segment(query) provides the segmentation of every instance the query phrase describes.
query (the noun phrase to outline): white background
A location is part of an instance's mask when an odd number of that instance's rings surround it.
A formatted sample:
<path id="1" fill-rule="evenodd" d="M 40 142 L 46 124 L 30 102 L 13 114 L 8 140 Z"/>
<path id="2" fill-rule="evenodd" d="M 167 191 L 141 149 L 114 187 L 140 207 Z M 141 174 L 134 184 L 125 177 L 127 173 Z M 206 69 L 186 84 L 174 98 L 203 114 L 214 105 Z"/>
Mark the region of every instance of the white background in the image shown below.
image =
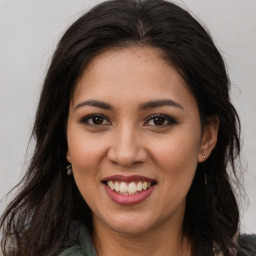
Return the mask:
<path id="1" fill-rule="evenodd" d="M 0 199 L 18 182 L 25 170 L 25 156 L 41 87 L 51 56 L 60 37 L 68 26 L 87 9 L 102 1 L 80 0 L 0 0 Z M 242 160 L 246 170 L 245 181 L 245 186 L 250 202 L 248 209 L 243 206 L 242 225 L 242 231 L 249 233 L 256 233 L 256 138 L 255 134 L 256 124 L 256 49 L 256 0 L 188 0 L 180 1 L 175 1 L 187 9 L 194 15 L 208 28 L 223 56 L 226 62 L 232 84 L 232 99 L 241 117 L 242 125 L 243 143 Z M 2 201 L 0 207 L 0 212 L 2 212 L 6 203 Z"/>

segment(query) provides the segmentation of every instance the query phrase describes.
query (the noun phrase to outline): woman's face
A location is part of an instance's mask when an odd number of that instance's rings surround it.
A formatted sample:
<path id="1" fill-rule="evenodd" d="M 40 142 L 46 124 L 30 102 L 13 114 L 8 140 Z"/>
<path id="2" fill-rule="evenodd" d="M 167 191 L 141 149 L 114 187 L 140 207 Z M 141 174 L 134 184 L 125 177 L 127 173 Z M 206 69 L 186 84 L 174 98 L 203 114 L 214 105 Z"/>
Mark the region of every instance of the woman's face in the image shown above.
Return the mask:
<path id="1" fill-rule="evenodd" d="M 67 131 L 68 146 L 67 159 L 72 165 L 74 178 L 81 194 L 93 213 L 93 225 L 123 233 L 136 234 L 161 228 L 181 228 L 184 214 L 187 194 L 192 182 L 198 163 L 203 161 L 203 154 L 209 154 L 209 146 L 207 140 L 213 137 L 209 131 L 207 136 L 202 134 L 199 113 L 196 101 L 182 78 L 173 67 L 163 60 L 161 50 L 148 47 L 132 47 L 123 49 L 109 49 L 95 57 L 86 69 L 77 85 L 70 103 Z"/>

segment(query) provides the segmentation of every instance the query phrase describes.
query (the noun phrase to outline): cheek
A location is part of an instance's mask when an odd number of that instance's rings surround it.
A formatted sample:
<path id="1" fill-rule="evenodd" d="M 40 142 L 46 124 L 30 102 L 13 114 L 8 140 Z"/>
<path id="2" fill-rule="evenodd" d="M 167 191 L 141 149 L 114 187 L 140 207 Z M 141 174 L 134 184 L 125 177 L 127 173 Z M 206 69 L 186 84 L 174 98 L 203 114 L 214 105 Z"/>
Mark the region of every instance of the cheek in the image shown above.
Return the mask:
<path id="1" fill-rule="evenodd" d="M 176 187 L 179 191 L 179 188 L 184 189 L 186 188 L 189 189 L 194 177 L 197 166 L 197 162 L 199 149 L 199 138 L 198 140 L 191 136 L 184 136 L 178 137 L 178 136 L 172 139 L 167 140 L 160 145 L 162 146 L 154 147 L 158 150 L 154 151 L 155 161 L 159 167 L 160 171 L 161 171 L 162 181 L 168 185 L 168 187 Z"/>
<path id="2" fill-rule="evenodd" d="M 70 155 L 73 168 L 80 172 L 90 172 L 93 170 L 91 169 L 96 169 L 96 167 L 104 156 L 106 146 L 101 142 L 103 141 L 95 140 L 88 136 L 83 135 L 81 136 L 80 137 L 78 133 L 74 134 L 70 134 L 72 135 L 68 138 L 69 153 Z"/>
<path id="3" fill-rule="evenodd" d="M 90 205 L 90 201 L 92 193 L 95 194 L 100 183 L 100 168 L 102 157 L 105 153 L 102 153 L 102 148 L 96 143 L 90 143 L 90 140 L 74 140 L 70 140 L 69 146 L 70 156 L 71 156 L 73 173 L 76 184 L 79 190 L 86 202 Z"/>
<path id="4" fill-rule="evenodd" d="M 177 169 L 180 165 L 187 165 L 196 164 L 200 147 L 199 143 L 200 139 L 195 138 L 196 136 L 194 137 L 190 135 L 191 136 L 173 136 L 172 138 L 161 141 L 161 145 L 160 143 L 156 148 L 155 146 L 155 152 L 154 154 L 157 159 L 160 159 L 157 161 L 164 163 L 173 167 L 176 165 Z"/>
<path id="5" fill-rule="evenodd" d="M 93 193 L 96 197 L 98 193 L 98 189 L 101 184 L 101 167 L 104 157 L 106 150 L 106 143 L 101 143 L 106 140 L 93 139 L 93 136 L 87 136 L 83 133 L 79 133 L 76 129 L 76 132 L 70 133 L 68 139 L 69 152 L 71 159 L 72 166 L 74 178 L 77 186 L 85 201 L 86 201 L 90 208 L 94 208 L 94 201 L 92 197 Z"/>

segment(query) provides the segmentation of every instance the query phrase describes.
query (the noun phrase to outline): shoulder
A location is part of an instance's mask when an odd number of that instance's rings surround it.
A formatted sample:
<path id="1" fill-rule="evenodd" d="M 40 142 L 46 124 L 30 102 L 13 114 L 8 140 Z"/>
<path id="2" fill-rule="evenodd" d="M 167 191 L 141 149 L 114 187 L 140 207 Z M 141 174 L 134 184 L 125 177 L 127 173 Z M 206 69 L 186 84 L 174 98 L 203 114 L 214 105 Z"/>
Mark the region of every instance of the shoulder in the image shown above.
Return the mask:
<path id="1" fill-rule="evenodd" d="M 75 222 L 71 225 L 69 237 L 73 239 L 74 242 L 74 237 L 76 237 L 76 242 L 71 246 L 59 254 L 59 256 L 97 256 L 91 237 L 89 232 L 82 223 Z"/>
<path id="2" fill-rule="evenodd" d="M 255 256 L 256 254 L 256 235 L 254 234 L 249 235 L 247 234 L 243 234 L 242 236 L 241 234 L 238 240 L 239 251 L 237 256 Z"/>

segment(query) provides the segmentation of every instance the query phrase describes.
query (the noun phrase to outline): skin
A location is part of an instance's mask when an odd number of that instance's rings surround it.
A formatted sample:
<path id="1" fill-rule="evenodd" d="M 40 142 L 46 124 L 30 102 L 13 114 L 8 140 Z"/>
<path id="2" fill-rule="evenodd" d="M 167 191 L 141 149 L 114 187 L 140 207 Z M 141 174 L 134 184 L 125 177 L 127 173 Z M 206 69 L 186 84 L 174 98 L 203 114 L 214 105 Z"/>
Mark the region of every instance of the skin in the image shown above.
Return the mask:
<path id="1" fill-rule="evenodd" d="M 162 58 L 163 54 L 160 49 L 148 47 L 130 47 L 121 49 L 109 49 L 98 55 L 89 63 L 75 89 L 70 105 L 67 128 L 67 137 L 68 141 L 67 160 L 72 164 L 73 174 L 78 188 L 93 214 L 93 239 L 98 255 L 191 255 L 190 242 L 183 233 L 182 226 L 186 203 L 186 196 L 193 180 L 198 162 L 205 161 L 203 155 L 209 156 L 216 143 L 217 137 L 217 122 L 211 122 L 202 131 L 197 103 L 185 82 L 176 70 Z M 139 175 L 154 179 L 157 183 L 151 195 L 140 203 L 131 206 L 117 204 L 107 194 L 102 180 L 109 176 L 118 174 L 124 176 Z M 155 100 L 171 100 L 178 104 L 157 106 L 153 106 L 141 109 L 141 105 Z M 110 105 L 111 109 L 85 104 L 87 100 L 101 101 Z M 165 118 L 160 119 L 160 125 L 152 115 L 163 114 L 171 117 L 171 123 Z M 92 114 L 104 115 L 104 119 L 99 119 L 98 125 L 94 124 L 96 119 L 85 118 Z"/>

